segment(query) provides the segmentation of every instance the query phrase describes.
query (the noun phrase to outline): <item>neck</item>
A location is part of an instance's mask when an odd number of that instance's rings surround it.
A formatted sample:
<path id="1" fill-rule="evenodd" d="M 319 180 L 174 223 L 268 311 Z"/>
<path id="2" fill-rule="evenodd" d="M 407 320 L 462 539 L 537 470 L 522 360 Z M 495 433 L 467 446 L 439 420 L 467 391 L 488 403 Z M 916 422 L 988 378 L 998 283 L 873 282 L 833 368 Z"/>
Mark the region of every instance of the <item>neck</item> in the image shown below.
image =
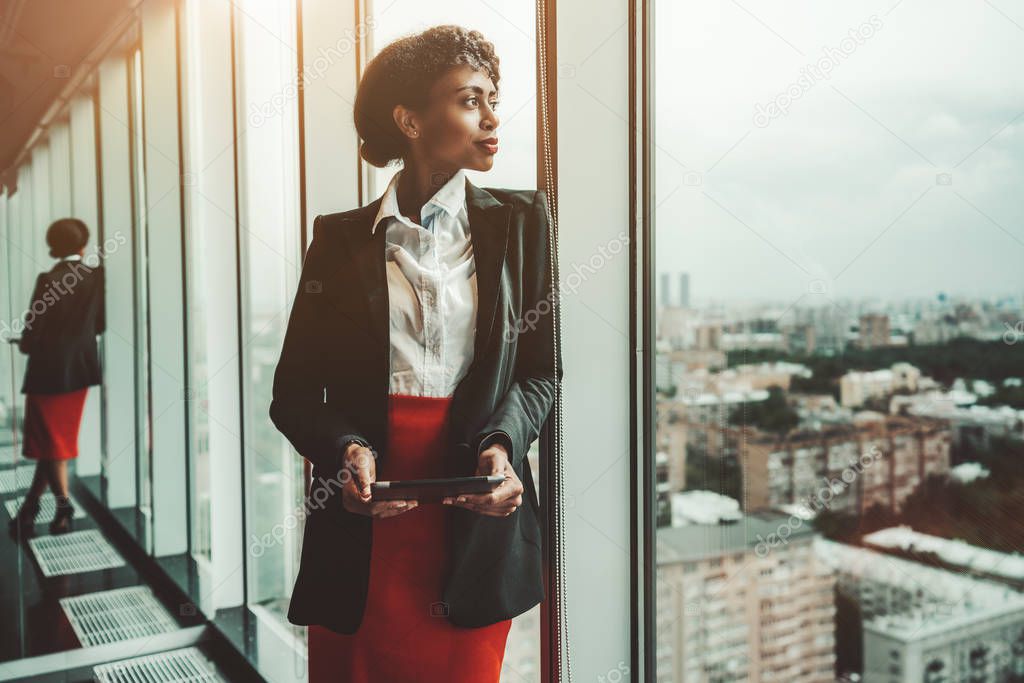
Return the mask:
<path id="1" fill-rule="evenodd" d="M 457 173 L 458 169 L 443 170 L 413 161 L 406 161 L 398 181 L 397 195 L 400 212 L 414 222 L 418 223 L 423 205 L 446 183 Z"/>

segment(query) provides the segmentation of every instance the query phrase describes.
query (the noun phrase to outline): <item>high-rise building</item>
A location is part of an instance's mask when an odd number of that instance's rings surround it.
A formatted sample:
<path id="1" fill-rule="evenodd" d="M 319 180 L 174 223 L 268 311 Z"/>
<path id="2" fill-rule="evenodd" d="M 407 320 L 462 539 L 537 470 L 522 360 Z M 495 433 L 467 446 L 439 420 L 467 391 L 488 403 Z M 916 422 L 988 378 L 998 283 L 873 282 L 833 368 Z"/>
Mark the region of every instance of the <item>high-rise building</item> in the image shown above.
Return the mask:
<path id="1" fill-rule="evenodd" d="M 802 683 L 834 683 L 834 572 L 817 557 L 813 548 L 814 530 L 807 524 L 794 525 L 786 514 L 768 513 L 745 516 L 729 525 L 691 525 L 657 530 L 657 653 L 656 680 L 660 683 L 695 683 L 736 681 Z"/>
<path id="2" fill-rule="evenodd" d="M 865 349 L 884 347 L 890 345 L 890 323 L 888 315 L 882 314 L 862 314 L 859 319 L 859 331 L 857 343 L 860 348 Z"/>

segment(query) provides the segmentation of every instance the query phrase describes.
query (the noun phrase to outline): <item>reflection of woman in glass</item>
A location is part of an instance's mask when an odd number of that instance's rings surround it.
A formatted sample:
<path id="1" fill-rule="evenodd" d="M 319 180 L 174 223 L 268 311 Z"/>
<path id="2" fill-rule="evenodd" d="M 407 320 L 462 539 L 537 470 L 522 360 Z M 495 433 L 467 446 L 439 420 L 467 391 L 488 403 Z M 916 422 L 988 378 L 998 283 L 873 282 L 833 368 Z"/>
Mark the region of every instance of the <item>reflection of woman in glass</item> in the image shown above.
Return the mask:
<path id="1" fill-rule="evenodd" d="M 317 217 L 275 376 L 271 418 L 314 469 L 300 567 L 287 616 L 293 624 L 308 624 L 310 681 L 497 682 L 511 620 L 543 600 L 538 498 L 526 454 L 548 415 L 556 387 L 553 296 L 556 274 L 543 191 L 479 188 L 466 178 L 463 170 L 489 171 L 496 152 L 498 62 L 493 45 L 478 32 L 442 25 L 387 45 L 367 66 L 356 96 L 354 116 L 363 159 L 380 168 L 397 159 L 404 163 L 381 197 L 359 209 Z M 491 494 L 469 495 L 440 503 L 373 500 L 370 482 L 501 473 L 506 481 Z"/>
<path id="2" fill-rule="evenodd" d="M 17 515 L 10 523 L 11 532 L 32 532 L 41 496 L 48 485 L 56 498 L 56 513 L 49 527 L 52 534 L 69 531 L 74 511 L 68 496 L 67 461 L 78 456 L 78 434 L 88 387 L 102 383 L 96 336 L 105 330 L 103 266 L 90 267 L 81 261 L 90 235 L 86 225 L 78 219 L 66 218 L 55 221 L 47 230 L 46 239 L 52 257 L 60 259 L 52 269 L 38 275 L 19 344 L 20 350 L 29 356 L 21 393 L 25 394 L 22 455 L 37 461 L 33 480 Z"/>

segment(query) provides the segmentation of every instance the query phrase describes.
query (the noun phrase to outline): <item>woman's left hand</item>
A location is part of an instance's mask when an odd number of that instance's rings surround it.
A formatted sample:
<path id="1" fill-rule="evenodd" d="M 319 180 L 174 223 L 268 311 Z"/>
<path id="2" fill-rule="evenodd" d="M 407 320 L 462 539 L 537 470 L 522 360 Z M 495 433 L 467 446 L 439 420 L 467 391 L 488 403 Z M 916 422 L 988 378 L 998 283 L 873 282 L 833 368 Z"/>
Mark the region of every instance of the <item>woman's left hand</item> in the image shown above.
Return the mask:
<path id="1" fill-rule="evenodd" d="M 443 500 L 443 504 L 462 507 L 484 515 L 503 517 L 511 515 L 522 503 L 523 486 L 508 458 L 508 454 L 503 445 L 494 444 L 482 452 L 479 457 L 476 475 L 491 475 L 504 474 L 505 480 L 492 492 L 480 494 L 464 494 L 454 498 L 448 497 Z"/>

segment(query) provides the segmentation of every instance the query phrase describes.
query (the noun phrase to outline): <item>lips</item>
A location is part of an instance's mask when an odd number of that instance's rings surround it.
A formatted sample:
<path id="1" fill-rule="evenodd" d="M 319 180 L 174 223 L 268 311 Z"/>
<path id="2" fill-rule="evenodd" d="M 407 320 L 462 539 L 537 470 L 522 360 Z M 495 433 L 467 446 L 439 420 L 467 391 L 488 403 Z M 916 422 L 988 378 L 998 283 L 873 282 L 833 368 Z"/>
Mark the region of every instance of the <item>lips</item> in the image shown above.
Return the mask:
<path id="1" fill-rule="evenodd" d="M 496 154 L 498 150 L 498 140 L 495 136 L 484 140 L 478 141 L 474 144 L 476 144 L 490 154 Z"/>

